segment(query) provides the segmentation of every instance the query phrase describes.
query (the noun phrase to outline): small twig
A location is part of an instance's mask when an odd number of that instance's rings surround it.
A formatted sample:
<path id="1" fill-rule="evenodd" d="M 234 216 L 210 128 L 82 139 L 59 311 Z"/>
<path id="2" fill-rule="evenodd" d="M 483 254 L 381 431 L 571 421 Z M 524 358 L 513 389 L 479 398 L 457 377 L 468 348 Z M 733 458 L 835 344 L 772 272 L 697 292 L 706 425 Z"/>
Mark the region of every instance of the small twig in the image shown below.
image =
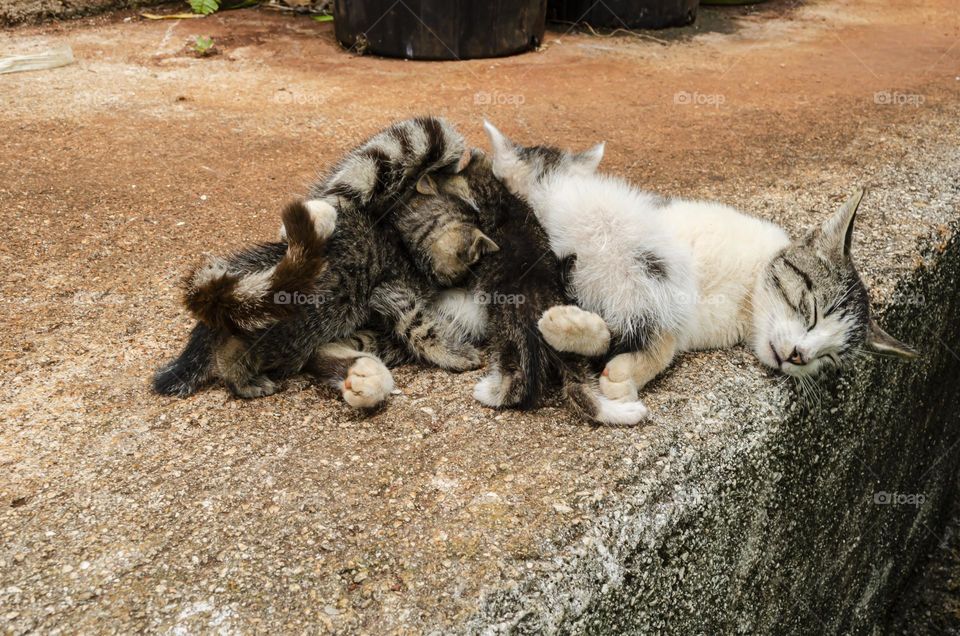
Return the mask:
<path id="1" fill-rule="evenodd" d="M 260 6 L 266 8 L 289 12 L 304 15 L 328 15 L 329 2 L 320 3 L 319 9 L 317 5 L 296 7 L 285 5 L 275 0 L 267 2 L 262 2 Z"/>
<path id="2" fill-rule="evenodd" d="M 562 24 L 567 24 L 577 28 L 586 28 L 594 37 L 603 37 L 608 38 L 613 37 L 622 32 L 638 38 L 648 40 L 659 44 L 665 46 L 670 42 L 645 33 L 641 33 L 627 29 L 621 28 L 617 28 L 608 33 L 599 33 L 591 24 L 584 22 L 574 22 L 555 20 L 553 21 Z"/>

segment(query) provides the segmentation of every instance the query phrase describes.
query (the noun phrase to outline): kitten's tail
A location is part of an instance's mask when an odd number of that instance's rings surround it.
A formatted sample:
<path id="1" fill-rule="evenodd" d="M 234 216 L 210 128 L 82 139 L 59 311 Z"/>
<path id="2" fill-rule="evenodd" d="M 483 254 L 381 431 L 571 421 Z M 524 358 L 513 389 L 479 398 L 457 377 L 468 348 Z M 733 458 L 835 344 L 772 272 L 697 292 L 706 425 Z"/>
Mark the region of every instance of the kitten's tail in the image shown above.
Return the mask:
<path id="1" fill-rule="evenodd" d="M 212 379 L 213 334 L 208 327 L 201 323 L 195 326 L 184 349 L 177 358 L 156 371 L 152 384 L 155 394 L 184 397 L 191 395 Z"/>
<path id="2" fill-rule="evenodd" d="M 215 331 L 225 331 L 229 333 L 249 333 L 266 327 L 297 312 L 299 308 L 296 294 L 310 290 L 327 264 L 326 257 L 328 239 L 335 227 L 336 211 L 332 206 L 320 201 L 293 202 L 285 208 L 282 216 L 288 243 L 286 253 L 276 266 L 256 271 L 239 271 L 231 269 L 227 260 L 215 257 L 189 274 L 185 282 L 184 305 L 195 318 Z"/>

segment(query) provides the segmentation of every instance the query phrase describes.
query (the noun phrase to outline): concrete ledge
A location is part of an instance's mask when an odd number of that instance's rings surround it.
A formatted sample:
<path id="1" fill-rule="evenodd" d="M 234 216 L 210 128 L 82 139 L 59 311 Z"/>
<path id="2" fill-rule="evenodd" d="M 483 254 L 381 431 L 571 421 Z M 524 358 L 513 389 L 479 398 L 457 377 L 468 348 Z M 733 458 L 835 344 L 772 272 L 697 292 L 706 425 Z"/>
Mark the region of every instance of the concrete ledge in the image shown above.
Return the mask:
<path id="1" fill-rule="evenodd" d="M 892 304 L 882 314 L 883 322 L 921 347 L 925 359 L 919 364 L 865 360 L 854 373 L 823 387 L 822 400 L 811 409 L 803 408 L 792 392 L 769 387 L 746 395 L 736 383 L 714 396 L 715 409 L 723 414 L 722 432 L 714 428 L 712 439 L 682 435 L 650 455 L 660 458 L 638 468 L 628 495 L 601 513 L 597 523 L 560 559 L 551 575 L 531 578 L 515 588 L 491 594 L 465 630 L 472 633 L 789 633 L 866 633 L 883 629 L 901 584 L 926 545 L 938 541 L 942 514 L 954 495 L 960 431 L 960 331 L 955 320 L 960 310 L 960 243 L 954 226 L 950 235 L 927 249 L 924 266 L 896 287 L 895 298 L 920 300 Z"/>
<path id="2" fill-rule="evenodd" d="M 514 58 L 433 65 L 344 55 L 327 24 L 247 10 L 177 23 L 104 19 L 11 29 L 0 34 L 6 49 L 71 44 L 76 65 L 6 77 L 0 129 L 5 177 L 0 187 L 3 276 L 0 285 L 0 630 L 15 633 L 333 633 L 862 632 L 884 627 L 884 610 L 920 549 L 940 531 L 938 513 L 956 480 L 957 328 L 960 100 L 953 0 L 905 3 L 773 0 L 749 10 L 731 29 L 664 45 L 649 40 L 554 33 L 538 53 Z M 387 121 L 418 110 L 445 114 L 481 145 L 481 110 L 518 138 L 581 147 L 608 139 L 604 168 L 664 193 L 725 201 L 799 232 L 822 219 L 857 185 L 869 188 L 855 232 L 855 254 L 884 327 L 926 353 L 917 364 L 866 358 L 804 410 L 790 385 L 769 374 L 743 348 L 687 355 L 643 393 L 654 418 L 641 428 L 588 428 L 554 403 L 534 412 L 494 412 L 471 400 L 471 386 L 482 376 L 408 367 L 395 370 L 399 392 L 381 412 L 359 415 L 328 389 L 298 378 L 271 397 L 246 403 L 217 388 L 180 401 L 150 395 L 147 378 L 158 363 L 172 355 L 192 325 L 177 303 L 177 281 L 199 255 L 273 237 L 279 207 L 352 143 Z M 215 38 L 221 54 L 198 59 L 186 47 L 197 34 Z M 880 491 L 925 496 L 922 506 L 872 504 Z"/>

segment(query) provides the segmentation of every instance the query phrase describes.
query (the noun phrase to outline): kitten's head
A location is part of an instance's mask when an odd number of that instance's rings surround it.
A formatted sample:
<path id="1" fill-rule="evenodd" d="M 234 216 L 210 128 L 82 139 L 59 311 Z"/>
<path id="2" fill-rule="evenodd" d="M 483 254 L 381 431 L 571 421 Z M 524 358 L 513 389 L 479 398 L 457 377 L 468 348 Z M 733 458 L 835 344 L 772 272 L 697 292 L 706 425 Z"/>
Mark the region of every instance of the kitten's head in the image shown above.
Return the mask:
<path id="1" fill-rule="evenodd" d="M 419 243 L 415 249 L 426 270 L 443 286 L 453 285 L 466 276 L 472 267 L 486 254 L 498 251 L 500 247 L 478 228 L 479 217 L 469 184 L 462 169 L 459 174 L 425 174 L 418 181 L 415 194 L 408 205 L 415 215 L 428 228 L 427 232 L 419 236 Z"/>
<path id="2" fill-rule="evenodd" d="M 492 163 L 494 175 L 502 181 L 512 193 L 528 199 L 533 191 L 550 174 L 576 175 L 588 175 L 594 173 L 603 157 L 605 144 L 601 143 L 583 152 L 575 153 L 548 146 L 538 146 L 524 147 L 515 144 L 489 122 L 485 121 L 484 126 L 491 142 L 492 150 Z"/>
<path id="3" fill-rule="evenodd" d="M 813 376 L 829 366 L 838 366 L 864 347 L 877 352 L 911 358 L 917 355 L 913 349 L 884 332 L 871 318 L 868 292 L 853 263 L 850 252 L 854 218 L 863 194 L 861 189 L 851 197 L 835 215 L 778 254 L 758 280 L 753 299 L 754 330 L 752 344 L 755 353 L 763 363 L 792 376 Z"/>

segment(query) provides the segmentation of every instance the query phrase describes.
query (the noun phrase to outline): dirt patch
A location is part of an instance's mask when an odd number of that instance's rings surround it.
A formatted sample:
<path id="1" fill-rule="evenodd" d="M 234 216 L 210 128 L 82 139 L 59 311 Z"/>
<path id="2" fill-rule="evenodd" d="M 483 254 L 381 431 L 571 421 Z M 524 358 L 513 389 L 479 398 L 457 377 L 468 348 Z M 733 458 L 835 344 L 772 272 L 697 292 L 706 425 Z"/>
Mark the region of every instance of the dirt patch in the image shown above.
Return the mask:
<path id="1" fill-rule="evenodd" d="M 955 175 L 944 174 L 958 130 L 959 18 L 949 0 L 926 0 L 906 6 L 884 2 L 810 2 L 783 15 L 758 13 L 742 18 L 736 32 L 706 34 L 666 46 L 630 37 L 599 38 L 551 30 L 540 52 L 512 58 L 451 63 L 419 63 L 345 55 L 328 25 L 256 10 L 230 11 L 201 20 L 150 22 L 111 16 L 5 31 L 0 38 L 5 51 L 70 43 L 79 63 L 53 71 L 5 76 L 0 94 L 2 279 L 0 479 L 0 589 L 8 623 L 16 632 L 68 625 L 77 630 L 262 629 L 419 630 L 463 618 L 485 588 L 508 585 L 529 570 L 549 572 L 550 556 L 576 541 L 594 514 L 691 427 L 712 427 L 707 396 L 736 389 L 766 395 L 773 383 L 744 351 L 691 354 L 648 393 L 655 420 L 640 429 L 596 429 L 576 424 L 557 406 L 532 413 L 494 413 L 469 399 L 479 372 L 455 376 L 434 370 L 400 369 L 395 376 L 401 391 L 384 410 L 366 417 L 351 411 L 331 392 L 298 379 L 271 398 L 241 403 L 218 387 L 183 402 L 149 394 L 148 374 L 176 351 L 190 325 L 177 303 L 177 280 L 199 255 L 274 237 L 280 206 L 358 139 L 397 118 L 424 112 L 444 114 L 483 146 L 480 121 L 485 115 L 517 139 L 583 147 L 607 139 L 605 168 L 660 192 L 727 200 L 798 231 L 828 212 L 858 183 L 874 189 L 858 228 L 857 255 L 877 302 L 887 299 L 898 279 L 919 264 L 917 240 L 942 232 L 955 217 Z M 221 54 L 200 60 L 187 47 L 197 35 L 213 37 Z"/>

